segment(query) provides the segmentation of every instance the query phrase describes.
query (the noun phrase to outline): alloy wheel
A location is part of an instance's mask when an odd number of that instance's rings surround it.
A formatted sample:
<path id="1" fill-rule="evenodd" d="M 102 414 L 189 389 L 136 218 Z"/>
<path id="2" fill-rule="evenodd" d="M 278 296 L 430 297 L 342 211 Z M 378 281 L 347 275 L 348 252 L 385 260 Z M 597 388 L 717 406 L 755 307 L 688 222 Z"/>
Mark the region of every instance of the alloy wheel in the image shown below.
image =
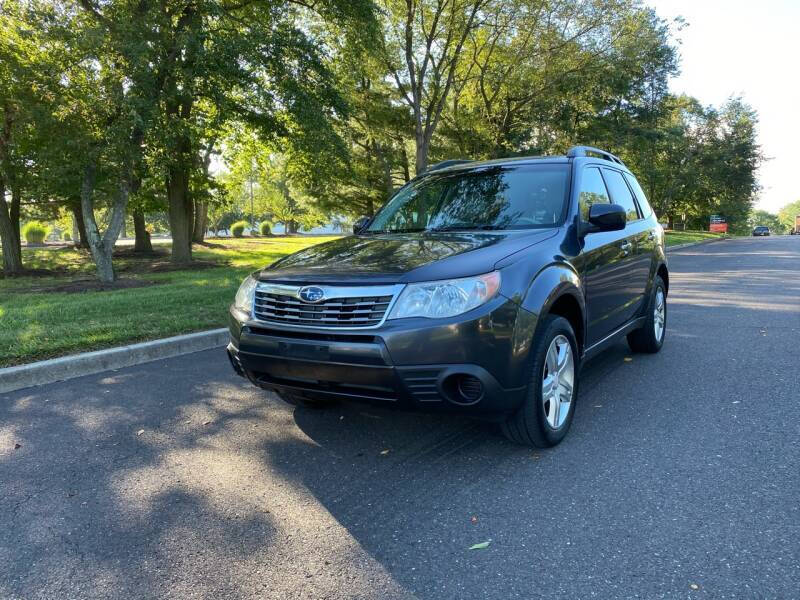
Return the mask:
<path id="1" fill-rule="evenodd" d="M 656 341 L 660 342 L 663 336 L 665 327 L 666 311 L 665 296 L 663 290 L 659 287 L 656 292 L 654 311 L 654 330 Z"/>
<path id="2" fill-rule="evenodd" d="M 559 429 L 564 423 L 568 415 L 573 397 L 575 374 L 574 361 L 572 347 L 568 339 L 563 335 L 558 335 L 551 342 L 546 355 L 542 378 L 542 398 L 545 416 L 548 423 L 553 429 Z"/>

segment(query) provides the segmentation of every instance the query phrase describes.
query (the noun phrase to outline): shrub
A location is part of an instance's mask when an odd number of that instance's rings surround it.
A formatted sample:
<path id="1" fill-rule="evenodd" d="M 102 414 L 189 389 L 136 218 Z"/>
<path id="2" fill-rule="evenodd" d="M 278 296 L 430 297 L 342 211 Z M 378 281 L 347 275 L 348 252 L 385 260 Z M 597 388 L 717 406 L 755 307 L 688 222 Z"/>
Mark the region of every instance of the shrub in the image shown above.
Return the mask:
<path id="1" fill-rule="evenodd" d="M 28 244 L 42 244 L 48 233 L 48 229 L 46 225 L 37 221 L 30 221 L 22 228 L 22 234 Z"/>
<path id="2" fill-rule="evenodd" d="M 238 221 L 233 223 L 230 228 L 231 232 L 234 237 L 239 238 L 243 237 L 244 231 L 248 224 L 246 221 Z"/>
<path id="3" fill-rule="evenodd" d="M 73 240 L 69 231 L 64 231 L 62 234 L 62 240 L 67 242 Z"/>
<path id="4" fill-rule="evenodd" d="M 264 236 L 269 236 L 271 233 L 271 227 L 269 222 L 265 221 L 264 221 L 260 223 L 259 230 L 261 235 Z"/>

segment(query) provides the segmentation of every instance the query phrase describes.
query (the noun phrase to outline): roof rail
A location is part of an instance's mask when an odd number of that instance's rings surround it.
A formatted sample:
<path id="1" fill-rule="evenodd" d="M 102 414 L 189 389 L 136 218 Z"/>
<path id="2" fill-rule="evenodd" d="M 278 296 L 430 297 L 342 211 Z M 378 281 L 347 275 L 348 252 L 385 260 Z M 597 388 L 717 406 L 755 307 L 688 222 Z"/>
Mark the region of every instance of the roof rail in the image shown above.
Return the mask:
<path id="1" fill-rule="evenodd" d="M 425 172 L 433 171 L 445 168 L 456 165 L 468 163 L 473 162 L 472 160 L 462 159 L 448 159 L 431 165 L 427 168 Z"/>
<path id="2" fill-rule="evenodd" d="M 623 161 L 615 155 L 601 149 L 589 146 L 574 146 L 568 150 L 567 157 L 573 158 L 576 157 L 584 157 L 590 154 L 598 155 L 602 158 L 619 164 L 624 166 Z"/>

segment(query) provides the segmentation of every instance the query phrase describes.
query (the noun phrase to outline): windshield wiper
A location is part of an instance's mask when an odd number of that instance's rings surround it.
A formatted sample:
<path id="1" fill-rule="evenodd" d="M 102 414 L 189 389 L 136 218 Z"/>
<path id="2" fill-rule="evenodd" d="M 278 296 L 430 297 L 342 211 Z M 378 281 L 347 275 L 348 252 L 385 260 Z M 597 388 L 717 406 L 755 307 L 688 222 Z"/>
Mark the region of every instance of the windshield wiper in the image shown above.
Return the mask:
<path id="1" fill-rule="evenodd" d="M 361 232 L 361 234 L 376 234 L 399 233 L 404 233 L 421 232 L 426 230 L 423 228 L 402 228 L 398 229 L 390 229 L 370 230 L 368 229 Z"/>
<path id="2" fill-rule="evenodd" d="M 468 224 L 463 223 L 459 224 L 455 224 L 430 228 L 426 231 L 435 232 L 440 232 L 464 230 L 499 230 L 504 228 L 500 226 L 492 224 Z"/>

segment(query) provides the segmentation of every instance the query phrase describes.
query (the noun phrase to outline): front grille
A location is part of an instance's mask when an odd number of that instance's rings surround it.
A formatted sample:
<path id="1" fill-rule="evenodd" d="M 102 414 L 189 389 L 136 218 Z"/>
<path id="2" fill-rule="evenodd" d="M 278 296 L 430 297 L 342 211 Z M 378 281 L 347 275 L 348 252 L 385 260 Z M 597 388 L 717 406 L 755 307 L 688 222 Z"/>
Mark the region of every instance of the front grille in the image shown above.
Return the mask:
<path id="1" fill-rule="evenodd" d="M 377 325 L 381 322 L 392 299 L 392 295 L 337 298 L 333 298 L 313 304 L 304 302 L 292 296 L 256 290 L 255 294 L 254 313 L 257 319 L 274 322 L 310 326 L 341 327 L 365 327 Z"/>

